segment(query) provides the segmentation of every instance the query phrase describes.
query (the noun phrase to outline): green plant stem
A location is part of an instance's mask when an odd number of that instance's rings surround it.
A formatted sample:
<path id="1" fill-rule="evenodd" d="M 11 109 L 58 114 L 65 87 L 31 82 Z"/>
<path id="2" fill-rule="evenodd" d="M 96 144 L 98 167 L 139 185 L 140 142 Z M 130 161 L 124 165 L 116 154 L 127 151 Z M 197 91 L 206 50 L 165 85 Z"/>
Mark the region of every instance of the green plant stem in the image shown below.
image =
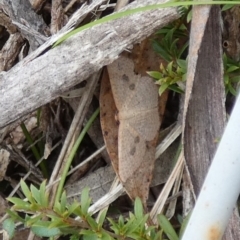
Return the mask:
<path id="1" fill-rule="evenodd" d="M 63 188 L 67 174 L 73 159 L 77 150 L 83 139 L 85 135 L 89 129 L 91 125 L 99 113 L 100 111 L 99 107 L 93 114 L 83 129 L 76 142 L 73 147 L 71 152 L 67 160 L 65 167 L 61 176 L 61 179 L 59 184 L 58 187 L 55 200 L 55 203 L 59 201 L 61 196 L 61 194 L 63 190 Z"/>
<path id="2" fill-rule="evenodd" d="M 24 123 L 20 123 L 22 124 L 20 125 L 25 137 L 26 137 L 26 139 L 31 146 L 31 149 L 37 161 L 40 160 L 41 157 L 36 146 L 34 144 L 33 140 Z M 48 174 L 46 166 L 43 161 L 40 163 L 40 167 L 44 177 L 47 178 L 48 176 Z"/>
<path id="3" fill-rule="evenodd" d="M 96 25 L 102 24 L 109 21 L 117 19 L 134 14 L 144 11 L 155 10 L 153 9 L 172 7 L 190 6 L 203 5 L 217 5 L 230 4 L 234 5 L 235 4 L 239 4 L 239 1 L 188 1 L 180 2 L 182 1 L 176 2 L 171 2 L 171 1 L 166 3 L 160 4 L 155 4 L 128 10 L 122 12 L 118 12 L 114 14 L 104 17 L 93 22 L 91 22 L 68 33 L 58 40 L 53 46 L 54 47 L 55 47 L 73 35 L 79 32 L 92 27 Z"/>

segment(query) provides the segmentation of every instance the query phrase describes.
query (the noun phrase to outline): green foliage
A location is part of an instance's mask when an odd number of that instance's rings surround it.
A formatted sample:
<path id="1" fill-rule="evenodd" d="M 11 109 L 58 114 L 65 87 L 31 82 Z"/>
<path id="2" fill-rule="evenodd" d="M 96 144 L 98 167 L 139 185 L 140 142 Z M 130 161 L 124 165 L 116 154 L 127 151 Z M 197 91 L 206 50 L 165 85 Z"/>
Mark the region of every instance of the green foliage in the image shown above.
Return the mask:
<path id="1" fill-rule="evenodd" d="M 188 40 L 188 36 L 189 34 L 186 27 L 183 23 L 185 18 L 187 18 L 187 22 L 191 17 L 191 11 L 185 14 L 179 24 L 179 21 L 166 27 L 159 30 L 156 34 L 160 39 L 154 40 L 152 45 L 155 52 L 156 52 L 160 55 L 162 59 L 166 61 L 166 64 L 160 64 L 160 71 L 149 71 L 148 73 L 156 82 L 159 86 L 159 95 L 162 95 L 163 92 L 168 89 L 178 93 L 183 93 L 185 88 L 185 84 L 187 72 L 187 61 L 183 54 L 187 52 L 189 43 Z M 229 58 L 224 54 L 223 58 L 224 72 L 224 82 L 226 94 L 231 94 L 236 96 L 238 91 L 240 79 L 240 64 L 234 61 Z M 223 9 L 226 10 L 233 5 L 224 5 Z"/>
<path id="2" fill-rule="evenodd" d="M 240 78 L 240 63 L 238 63 L 234 61 L 229 58 L 224 54 L 223 58 L 224 72 L 224 81 L 226 94 L 230 94 L 229 93 L 235 96 L 236 96 L 239 88 Z"/>
<path id="3" fill-rule="evenodd" d="M 175 61 L 181 58 L 185 50 L 187 49 L 188 45 L 188 35 L 189 35 L 188 31 L 186 27 L 183 23 L 178 26 L 178 21 L 174 23 L 176 24 L 171 24 L 157 31 L 156 34 L 161 40 L 153 40 L 153 48 L 166 62 Z M 179 44 L 178 43 L 180 39 L 184 39 L 185 38 L 186 39 L 184 44 L 182 48 L 179 48 Z"/>
<path id="4" fill-rule="evenodd" d="M 32 152 L 36 160 L 36 161 L 40 160 L 41 156 L 40 152 L 44 152 L 40 150 L 42 149 L 38 149 L 37 146 L 35 146 L 34 142 L 31 136 L 31 135 L 27 129 L 24 123 L 20 123 L 22 124 L 20 125 L 24 135 L 27 141 L 31 147 Z M 45 178 L 46 177 L 47 179 L 48 175 L 48 174 L 46 166 L 46 162 L 44 161 L 43 161 L 40 163 L 40 167 Z"/>
<path id="5" fill-rule="evenodd" d="M 3 223 L 3 229 L 8 233 L 9 239 L 13 238 L 15 230 L 15 225 L 13 220 L 11 219 L 6 219 Z"/>
<path id="6" fill-rule="evenodd" d="M 164 215 L 159 215 L 158 218 L 159 225 L 161 226 L 163 230 L 166 234 L 170 240 L 178 240 L 179 238 L 173 227 L 168 220 Z"/>
<path id="7" fill-rule="evenodd" d="M 168 67 L 164 67 L 162 63 L 160 66 L 160 72 L 148 72 L 149 75 L 155 79 L 157 84 L 160 85 L 159 92 L 160 97 L 166 89 L 168 89 L 172 90 L 178 93 L 183 93 L 185 88 L 183 82 L 185 82 L 186 78 L 186 72 L 185 67 L 183 68 L 178 65 L 178 64 L 181 60 L 181 65 L 187 66 L 186 65 L 186 61 L 180 59 L 176 62 L 178 63 L 171 62 L 166 66 Z"/>
<path id="8" fill-rule="evenodd" d="M 187 62 L 183 56 L 188 47 L 188 32 L 186 27 L 182 22 L 180 25 L 172 24 L 158 31 L 157 34 L 161 40 L 153 40 L 153 49 L 161 56 L 162 60 L 163 58 L 167 63 L 165 67 L 162 63 L 160 66 L 160 71 L 151 71 L 147 73 L 156 80 L 156 84 L 160 85 L 159 90 L 159 95 L 162 95 L 163 92 L 168 89 L 172 90 L 178 93 L 183 93 L 185 87 L 184 83 L 186 79 L 187 66 Z M 182 47 L 179 47 L 179 41 L 183 42 Z"/>
<path id="9" fill-rule="evenodd" d="M 49 194 L 47 193 L 45 180 L 38 189 L 31 184 L 30 189 L 25 182 L 21 179 L 21 187 L 26 199 L 25 201 L 15 197 L 6 199 L 14 204 L 13 205 L 12 209 L 8 211 L 10 219 L 5 220 L 3 227 L 8 232 L 9 236 L 13 236 L 15 227 L 14 222 L 20 221 L 27 227 L 29 227 L 37 236 L 44 237 L 51 237 L 65 235 L 70 235 L 72 240 L 78 239 L 82 239 L 86 240 L 91 239 L 102 240 L 125 239 L 129 238 L 139 240 L 180 239 L 169 221 L 161 214 L 158 219 L 160 230 L 158 226 L 150 226 L 147 223 L 149 219 L 149 215 L 144 213 L 142 204 L 139 198 L 135 199 L 134 209 L 134 213 L 129 212 L 129 217 L 125 219 L 120 214 L 118 221 L 115 221 L 110 218 L 107 218 L 107 210 L 102 211 L 97 221 L 88 211 L 91 201 L 89 197 L 89 189 L 84 189 L 81 195 L 81 199 L 80 203 L 75 201 L 71 204 L 67 202 L 66 192 L 63 192 L 59 200 L 52 209 L 49 205 Z M 19 212 L 25 213 L 24 218 L 20 217 Z M 108 221 L 109 228 L 104 227 Z M 75 216 L 80 219 L 76 221 Z"/>

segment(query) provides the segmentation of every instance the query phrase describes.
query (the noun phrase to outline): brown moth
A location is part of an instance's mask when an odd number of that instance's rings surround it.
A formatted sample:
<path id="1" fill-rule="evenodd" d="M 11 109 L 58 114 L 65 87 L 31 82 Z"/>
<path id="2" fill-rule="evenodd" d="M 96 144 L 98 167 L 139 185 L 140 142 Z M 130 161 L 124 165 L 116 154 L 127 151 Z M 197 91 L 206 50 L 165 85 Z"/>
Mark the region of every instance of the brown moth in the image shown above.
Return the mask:
<path id="1" fill-rule="evenodd" d="M 118 175 L 126 190 L 129 196 L 133 199 L 140 197 L 145 204 L 148 196 L 149 186 L 151 181 L 155 158 L 155 150 L 160 122 L 158 110 L 158 88 L 150 77 L 138 75 L 134 73 L 134 64 L 132 60 L 124 56 L 120 56 L 115 62 L 108 66 L 108 70 L 113 96 L 118 112 L 116 116 L 117 122 L 119 123 L 118 136 Z"/>

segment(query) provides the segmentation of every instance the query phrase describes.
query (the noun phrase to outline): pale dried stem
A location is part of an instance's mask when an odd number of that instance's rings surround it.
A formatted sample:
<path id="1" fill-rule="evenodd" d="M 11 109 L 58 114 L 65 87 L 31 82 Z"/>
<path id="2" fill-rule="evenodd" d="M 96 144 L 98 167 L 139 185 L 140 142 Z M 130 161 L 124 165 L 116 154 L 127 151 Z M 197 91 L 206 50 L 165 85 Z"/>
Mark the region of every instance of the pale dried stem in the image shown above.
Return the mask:
<path id="1" fill-rule="evenodd" d="M 14 64 L 14 63 L 20 52 L 24 41 L 20 33 L 16 32 L 18 33 L 12 34 L 11 34 L 9 38 L 0 52 L 0 71 L 6 71 L 10 69 Z"/>
<path id="2" fill-rule="evenodd" d="M 75 143 L 80 133 L 85 116 L 92 99 L 93 93 L 96 87 L 98 78 L 99 78 L 99 73 L 96 73 L 89 79 L 88 84 L 85 88 L 85 92 L 80 101 L 79 106 L 76 112 L 69 131 L 62 148 L 56 164 L 55 165 L 53 172 L 49 181 L 49 185 L 61 176 L 66 163 L 67 159 L 69 156 L 73 146 Z M 53 205 L 55 198 L 56 191 L 58 184 L 57 184 L 52 187 L 51 201 L 51 205 Z"/>
<path id="3" fill-rule="evenodd" d="M 79 83 L 104 66 L 109 64 L 115 60 L 121 52 L 130 47 L 135 43 L 144 39 L 153 33 L 156 29 L 164 26 L 180 17 L 180 15 L 176 8 L 166 8 L 143 12 L 102 24 L 83 31 L 75 35 L 65 42 L 47 52 L 45 48 L 41 48 L 45 53 L 37 52 L 42 55 L 34 59 L 32 56 L 27 57 L 13 68 L 6 73 L 0 73 L 0 92 L 1 96 L 0 109 L 0 128 L 14 121 L 54 99 L 73 86 Z M 127 8 L 135 8 L 140 6 L 164 2 L 155 0 L 140 0 L 127 6 Z"/>
<path id="4" fill-rule="evenodd" d="M 51 18 L 51 33 L 54 34 L 58 32 L 64 25 L 65 20 L 64 19 L 64 11 L 62 5 L 62 0 L 54 0 L 52 1 Z"/>

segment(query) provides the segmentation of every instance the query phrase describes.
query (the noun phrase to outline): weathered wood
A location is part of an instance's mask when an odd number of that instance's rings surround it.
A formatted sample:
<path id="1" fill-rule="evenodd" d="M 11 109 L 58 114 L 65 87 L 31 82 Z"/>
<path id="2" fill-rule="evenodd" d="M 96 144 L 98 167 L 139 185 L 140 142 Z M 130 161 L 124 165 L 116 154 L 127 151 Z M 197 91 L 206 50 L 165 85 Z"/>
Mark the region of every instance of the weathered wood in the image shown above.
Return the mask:
<path id="1" fill-rule="evenodd" d="M 220 7 L 212 7 L 203 37 L 201 46 L 198 52 L 198 57 L 191 96 L 187 112 L 184 133 L 184 151 L 186 162 L 190 175 L 192 181 L 195 194 L 198 195 L 217 147 L 217 143 L 223 132 L 226 120 L 225 104 L 225 96 L 223 76 L 222 51 L 220 17 Z M 225 235 L 223 239 L 239 239 L 239 217 L 235 210 Z"/>
<path id="2" fill-rule="evenodd" d="M 41 17 L 35 13 L 29 1 L 30 0 L 14 0 L 16 1 L 8 0 L 0 0 L 0 8 L 2 8 L 5 13 L 9 16 L 15 25 L 17 25 L 22 35 L 22 36 L 28 40 L 30 44 L 31 50 L 34 50 L 46 41 L 46 33 L 48 32 L 48 28 L 47 26 Z"/>
<path id="3" fill-rule="evenodd" d="M 58 46 L 48 51 L 32 61 L 28 61 L 31 56 L 27 57 L 25 61 L 19 63 L 8 72 L 2 72 L 0 75 L 0 93 L 1 97 L 0 108 L 0 128 L 8 124 L 52 100 L 71 87 L 82 81 L 105 65 L 109 64 L 115 60 L 121 52 L 129 48 L 135 43 L 140 41 L 150 35 L 157 29 L 180 17 L 179 11 L 175 8 L 169 8 L 167 9 L 160 9 L 143 12 L 102 24 L 80 32 Z M 129 5 L 133 8 L 140 6 L 159 3 L 163 1 L 151 0 L 140 0 Z"/>
<path id="4" fill-rule="evenodd" d="M 15 61 L 19 54 L 24 41 L 20 33 L 18 32 L 14 33 L 16 34 L 10 34 L 9 38 L 0 52 L 0 71 L 8 70 L 14 65 L 14 61 Z"/>
<path id="5" fill-rule="evenodd" d="M 186 118 L 184 134 L 184 151 L 186 160 L 190 173 L 195 193 L 199 193 L 217 146 L 217 140 L 222 135 L 225 123 L 226 116 L 224 103 L 225 101 L 225 95 L 223 79 L 222 53 L 221 40 L 220 16 L 216 7 L 212 7 L 212 10 L 206 28 L 202 41 L 201 47 L 198 53 L 198 61 L 196 66 L 195 79 L 193 85 L 192 94 L 190 99 Z"/>
<path id="6" fill-rule="evenodd" d="M 52 0 L 51 17 L 51 33 L 54 34 L 58 32 L 64 25 L 64 10 L 62 6 L 62 0 Z"/>

